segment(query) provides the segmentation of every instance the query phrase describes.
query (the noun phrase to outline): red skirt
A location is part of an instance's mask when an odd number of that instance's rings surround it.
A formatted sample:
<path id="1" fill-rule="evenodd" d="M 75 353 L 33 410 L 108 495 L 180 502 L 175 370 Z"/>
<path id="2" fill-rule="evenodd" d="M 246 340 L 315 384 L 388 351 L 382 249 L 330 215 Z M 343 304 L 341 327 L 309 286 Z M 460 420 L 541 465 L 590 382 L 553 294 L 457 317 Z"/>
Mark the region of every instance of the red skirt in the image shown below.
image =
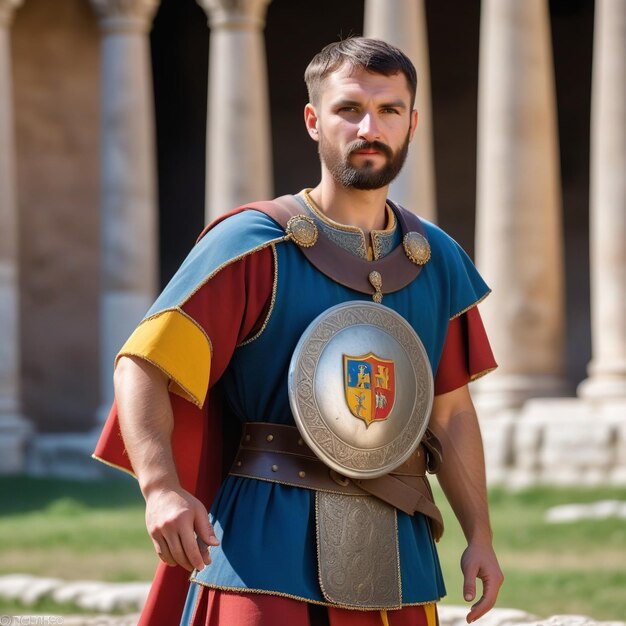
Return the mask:
<path id="1" fill-rule="evenodd" d="M 403 607 L 402 609 L 385 611 L 361 611 L 315 605 L 286 597 L 252 593 L 233 593 L 202 587 L 198 594 L 196 606 L 189 626 L 377 626 L 438 626 L 436 604 Z"/>

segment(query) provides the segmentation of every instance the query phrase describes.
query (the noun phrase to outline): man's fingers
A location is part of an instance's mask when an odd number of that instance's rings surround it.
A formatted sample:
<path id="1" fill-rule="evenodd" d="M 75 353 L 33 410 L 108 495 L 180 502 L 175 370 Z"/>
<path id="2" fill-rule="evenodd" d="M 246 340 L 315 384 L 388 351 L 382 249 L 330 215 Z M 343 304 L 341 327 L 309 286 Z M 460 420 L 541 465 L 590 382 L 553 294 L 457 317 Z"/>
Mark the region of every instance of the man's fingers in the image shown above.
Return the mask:
<path id="1" fill-rule="evenodd" d="M 471 609 L 466 618 L 468 623 L 470 623 L 476 620 L 486 614 L 494 606 L 495 602 L 495 597 L 490 598 L 485 594 L 483 594 L 477 603 L 473 605 Z"/>
<path id="2" fill-rule="evenodd" d="M 163 539 L 160 540 L 155 538 L 152 538 L 153 543 L 157 557 L 165 563 L 170 566 L 175 566 L 176 562 L 172 556 L 167 546 L 167 542 Z"/>
<path id="3" fill-rule="evenodd" d="M 192 571 L 194 567 L 188 558 L 178 535 L 174 533 L 165 537 L 169 550 L 176 563 L 188 571 Z M 197 551 L 197 544 L 196 549 Z"/>
<path id="4" fill-rule="evenodd" d="M 205 564 L 201 550 L 193 531 L 186 532 L 180 536 L 181 543 L 187 560 L 194 567 L 191 569 L 202 570 L 205 566 Z"/>
<path id="5" fill-rule="evenodd" d="M 492 609 L 495 604 L 500 586 L 502 585 L 502 577 L 498 580 L 486 577 L 482 580 L 483 586 L 483 592 L 481 597 L 477 603 L 473 605 L 466 618 L 468 623 L 470 623 L 485 615 L 488 611 Z"/>
<path id="6" fill-rule="evenodd" d="M 470 602 L 475 599 L 476 593 L 476 579 L 478 574 L 478 570 L 474 567 L 466 567 L 463 571 L 464 575 L 463 594 L 465 601 Z"/>
<path id="7" fill-rule="evenodd" d="M 196 534 L 199 540 L 201 540 L 204 546 L 215 546 L 219 545 L 219 541 L 215 535 L 214 530 L 208 518 L 207 512 L 203 508 L 196 512 L 194 523 Z"/>

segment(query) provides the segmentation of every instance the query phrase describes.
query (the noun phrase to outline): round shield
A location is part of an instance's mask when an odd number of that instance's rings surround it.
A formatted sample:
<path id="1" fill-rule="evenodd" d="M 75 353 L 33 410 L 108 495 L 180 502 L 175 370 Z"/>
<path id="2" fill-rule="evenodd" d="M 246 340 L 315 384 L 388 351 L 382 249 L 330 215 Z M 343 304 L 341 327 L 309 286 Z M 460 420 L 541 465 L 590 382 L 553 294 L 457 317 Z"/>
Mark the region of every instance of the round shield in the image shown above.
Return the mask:
<path id="1" fill-rule="evenodd" d="M 434 386 L 432 373 L 426 351 L 419 337 L 405 319 L 388 307 L 371 302 L 351 301 L 333 307 L 321 314 L 308 326 L 297 345 L 290 363 L 288 382 L 290 403 L 296 424 L 305 442 L 325 464 L 342 475 L 354 478 L 373 478 L 386 474 L 406 461 L 417 447 L 426 429 L 432 407 Z"/>

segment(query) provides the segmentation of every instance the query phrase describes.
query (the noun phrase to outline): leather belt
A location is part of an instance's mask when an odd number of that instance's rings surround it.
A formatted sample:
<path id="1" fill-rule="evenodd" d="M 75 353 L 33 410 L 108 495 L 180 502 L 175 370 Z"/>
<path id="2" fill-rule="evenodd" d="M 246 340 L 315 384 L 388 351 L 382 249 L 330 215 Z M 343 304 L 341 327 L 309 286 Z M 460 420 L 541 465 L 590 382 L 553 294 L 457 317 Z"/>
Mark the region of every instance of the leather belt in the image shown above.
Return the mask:
<path id="1" fill-rule="evenodd" d="M 421 444 L 408 460 L 389 474 L 373 479 L 350 479 L 329 468 L 320 461 L 302 439 L 296 427 L 285 425 L 265 423 L 245 423 L 239 450 L 229 474 L 320 491 L 349 495 L 372 495 L 410 515 L 420 511 L 429 518 L 434 538 L 438 540 L 443 531 L 443 523 L 440 512 L 434 503 L 430 487 L 425 476 L 427 460 L 425 449 Z"/>

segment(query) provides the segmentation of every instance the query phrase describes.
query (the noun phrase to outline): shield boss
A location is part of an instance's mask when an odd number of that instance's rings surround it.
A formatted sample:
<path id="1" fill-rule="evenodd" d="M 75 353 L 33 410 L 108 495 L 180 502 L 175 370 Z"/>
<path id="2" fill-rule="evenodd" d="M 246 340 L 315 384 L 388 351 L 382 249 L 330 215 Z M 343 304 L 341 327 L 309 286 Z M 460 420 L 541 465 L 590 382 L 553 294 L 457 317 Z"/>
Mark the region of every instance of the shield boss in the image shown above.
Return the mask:
<path id="1" fill-rule="evenodd" d="M 419 337 L 404 318 L 385 305 L 364 301 L 351 301 L 332 307 L 317 317 L 304 332 L 296 347 L 290 363 L 288 382 L 290 404 L 296 424 L 305 442 L 326 465 L 345 476 L 362 479 L 373 478 L 386 474 L 404 462 L 418 446 L 427 426 L 433 402 L 433 377 L 426 351 Z"/>

